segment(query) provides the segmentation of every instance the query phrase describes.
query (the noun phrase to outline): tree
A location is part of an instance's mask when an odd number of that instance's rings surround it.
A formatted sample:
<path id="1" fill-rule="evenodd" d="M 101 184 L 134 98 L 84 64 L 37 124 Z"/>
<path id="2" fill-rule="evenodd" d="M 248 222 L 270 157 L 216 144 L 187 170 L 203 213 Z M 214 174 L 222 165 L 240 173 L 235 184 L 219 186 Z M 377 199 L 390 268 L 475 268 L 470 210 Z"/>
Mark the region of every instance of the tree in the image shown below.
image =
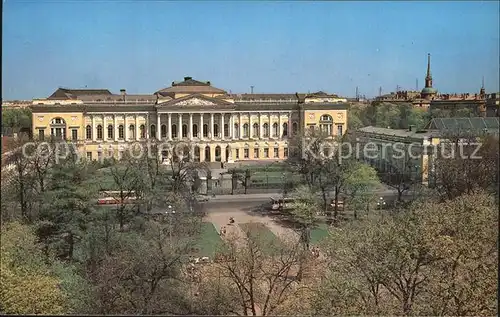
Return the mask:
<path id="1" fill-rule="evenodd" d="M 430 174 L 437 192 L 444 199 L 451 199 L 459 196 L 465 193 L 472 193 L 478 190 L 488 190 L 494 192 L 498 190 L 498 179 L 499 142 L 498 137 L 492 136 L 484 136 L 478 137 L 465 133 L 455 133 L 443 136 L 447 141 L 443 141 L 440 145 L 435 157 L 434 168 Z"/>
<path id="2" fill-rule="evenodd" d="M 318 213 L 321 209 L 316 196 L 314 192 L 310 190 L 307 186 L 300 186 L 291 194 L 294 199 L 290 211 L 292 218 L 299 226 L 300 241 L 302 244 L 305 250 L 309 250 L 310 244 L 310 231 L 319 224 L 318 217 Z"/>
<path id="3" fill-rule="evenodd" d="M 104 314 L 122 313 L 139 314 L 184 314 L 189 312 L 189 303 L 183 293 L 183 279 L 181 275 L 182 266 L 191 250 L 200 223 L 190 215 L 186 209 L 176 208 L 176 215 L 166 215 L 173 218 L 156 221 L 146 221 L 144 232 L 127 232 L 118 236 L 123 242 L 109 254 L 104 256 L 93 277 L 97 287 L 99 313 Z"/>
<path id="4" fill-rule="evenodd" d="M 496 242 L 498 217 L 492 197 L 482 193 L 460 196 L 453 200 L 440 203 L 429 201 L 415 203 L 410 209 L 396 214 L 379 213 L 373 214 L 359 222 L 350 223 L 342 230 L 332 230 L 323 248 L 331 255 L 328 277 L 315 296 L 314 314 L 397 315 L 490 315 L 495 313 L 496 263 L 497 251 Z"/>
<path id="5" fill-rule="evenodd" d="M 42 199 L 42 207 L 38 218 L 37 227 L 37 234 L 46 247 L 46 253 L 51 249 L 57 252 L 58 259 L 72 260 L 76 242 L 82 237 L 87 227 L 87 222 L 86 217 L 91 213 L 91 188 L 85 186 L 84 182 L 88 179 L 89 175 L 85 165 L 80 164 L 72 159 L 67 159 L 53 166 L 50 173 L 51 178 L 46 190 L 43 194 Z"/>
<path id="6" fill-rule="evenodd" d="M 357 216 L 357 210 L 366 209 L 368 212 L 370 203 L 373 202 L 374 195 L 373 192 L 381 186 L 380 182 L 375 169 L 365 164 L 360 163 L 353 167 L 354 171 L 346 180 L 346 192 L 349 198 L 348 203 L 353 210 L 355 219 Z"/>
<path id="7" fill-rule="evenodd" d="M 31 110 L 32 109 L 26 108 L 22 109 L 2 109 L 2 128 L 11 128 L 16 132 L 22 129 L 26 129 L 31 130 L 32 117 Z"/>
<path id="8" fill-rule="evenodd" d="M 304 258 L 304 252 L 298 243 L 285 241 L 281 246 L 273 242 L 264 242 L 255 232 L 245 231 L 243 237 L 230 237 L 219 255 L 219 259 L 216 265 L 216 275 L 220 274 L 222 283 L 228 283 L 238 297 L 237 302 L 240 308 L 240 314 L 256 316 L 260 315 L 264 316 L 271 315 L 285 303 L 288 296 L 296 292 L 297 282 L 296 273 Z"/>
<path id="9" fill-rule="evenodd" d="M 44 262 L 44 258 L 36 241 L 36 237 L 33 232 L 28 226 L 15 222 L 2 226 L 1 261 L 0 279 L 2 286 L 0 290 L 0 311 L 9 314 L 60 314 L 67 313 L 68 309 L 65 295 L 59 286 L 60 280 L 50 271 L 50 267 Z"/>

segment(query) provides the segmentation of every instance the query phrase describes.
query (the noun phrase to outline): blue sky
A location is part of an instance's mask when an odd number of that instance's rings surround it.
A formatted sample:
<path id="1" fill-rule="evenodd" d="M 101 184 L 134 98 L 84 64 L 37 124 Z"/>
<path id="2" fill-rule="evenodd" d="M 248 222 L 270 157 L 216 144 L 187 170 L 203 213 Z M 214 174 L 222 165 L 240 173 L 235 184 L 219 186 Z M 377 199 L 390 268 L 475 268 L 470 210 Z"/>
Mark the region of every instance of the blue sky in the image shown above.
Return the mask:
<path id="1" fill-rule="evenodd" d="M 417 77 L 420 89 L 424 86 L 427 52 L 432 53 L 432 73 L 435 87 L 441 92 L 478 92 L 483 75 L 487 91 L 499 91 L 499 1 L 409 2 L 315 2 L 222 1 L 218 2 L 156 1 L 37 1 L 4 0 L 3 14 L 2 94 L 4 99 L 24 99 L 48 97 L 59 86 L 74 88 L 110 88 L 114 93 L 125 87 L 129 93 L 151 93 L 187 76 L 202 80 L 210 80 L 214 86 L 236 93 L 249 92 L 252 84 L 256 93 L 282 92 L 290 93 L 322 90 L 346 96 L 354 96 L 357 85 L 361 94 L 375 96 L 381 85 L 383 93 L 394 91 L 397 85 L 405 89 L 415 89 Z"/>

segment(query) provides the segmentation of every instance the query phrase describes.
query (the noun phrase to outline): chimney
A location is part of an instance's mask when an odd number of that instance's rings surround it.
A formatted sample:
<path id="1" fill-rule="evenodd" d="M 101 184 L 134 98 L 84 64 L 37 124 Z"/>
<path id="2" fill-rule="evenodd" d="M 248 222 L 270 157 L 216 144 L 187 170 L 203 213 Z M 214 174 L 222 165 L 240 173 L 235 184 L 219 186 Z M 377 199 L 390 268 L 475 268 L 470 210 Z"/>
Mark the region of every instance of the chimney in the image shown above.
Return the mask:
<path id="1" fill-rule="evenodd" d="M 126 89 L 120 89 L 120 93 L 122 97 L 123 101 L 126 101 Z"/>
<path id="2" fill-rule="evenodd" d="M 184 81 L 187 81 L 192 79 L 192 77 L 184 77 Z"/>

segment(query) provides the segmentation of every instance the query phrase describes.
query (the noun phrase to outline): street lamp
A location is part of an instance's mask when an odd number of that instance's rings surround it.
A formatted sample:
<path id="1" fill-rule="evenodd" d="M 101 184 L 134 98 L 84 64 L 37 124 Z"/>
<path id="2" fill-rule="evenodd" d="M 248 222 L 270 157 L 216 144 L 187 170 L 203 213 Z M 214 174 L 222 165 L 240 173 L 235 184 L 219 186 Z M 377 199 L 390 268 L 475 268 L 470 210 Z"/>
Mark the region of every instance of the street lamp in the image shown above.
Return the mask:
<path id="1" fill-rule="evenodd" d="M 380 197 L 378 203 L 377 201 L 377 205 L 379 209 L 383 209 L 385 207 L 386 203 L 383 197 Z"/>

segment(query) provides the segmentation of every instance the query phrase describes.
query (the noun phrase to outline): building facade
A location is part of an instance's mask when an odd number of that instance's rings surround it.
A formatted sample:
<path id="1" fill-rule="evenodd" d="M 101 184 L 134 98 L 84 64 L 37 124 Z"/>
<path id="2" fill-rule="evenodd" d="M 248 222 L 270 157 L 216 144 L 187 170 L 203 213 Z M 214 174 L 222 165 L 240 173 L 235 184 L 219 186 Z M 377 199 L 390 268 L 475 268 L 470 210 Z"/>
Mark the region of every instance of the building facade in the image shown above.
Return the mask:
<path id="1" fill-rule="evenodd" d="M 359 158 L 374 168 L 380 173 L 404 173 L 415 183 L 419 183 L 428 186 L 432 173 L 433 147 L 439 144 L 440 140 L 438 133 L 434 131 L 416 131 L 412 128 L 407 130 L 397 129 L 391 129 L 369 126 L 360 129 L 355 132 L 357 143 L 360 149 Z"/>
<path id="2" fill-rule="evenodd" d="M 70 140 L 77 144 L 79 152 L 89 159 L 100 159 L 108 157 L 119 158 L 129 145 L 138 142 L 150 140 L 155 142 L 175 144 L 182 141 L 189 145 L 191 158 L 195 161 L 216 162 L 228 162 L 262 160 L 282 160 L 288 157 L 288 140 L 293 136 L 303 132 L 307 128 L 317 128 L 329 132 L 332 136 L 343 135 L 347 129 L 347 104 L 342 102 L 331 102 L 331 95 L 325 94 L 325 102 L 317 94 L 310 97 L 306 94 L 269 94 L 265 96 L 234 95 L 212 86 L 210 82 L 202 82 L 186 76 L 182 82 L 173 82 L 171 86 L 149 95 L 128 95 L 124 89 L 120 94 L 113 94 L 107 90 L 77 90 L 60 88 L 46 99 L 35 99 L 32 106 L 33 116 L 33 138 L 44 139 L 51 137 Z M 167 158 L 168 153 L 163 153 L 163 158 Z M 308 98 L 314 98 L 314 102 L 309 102 Z"/>

